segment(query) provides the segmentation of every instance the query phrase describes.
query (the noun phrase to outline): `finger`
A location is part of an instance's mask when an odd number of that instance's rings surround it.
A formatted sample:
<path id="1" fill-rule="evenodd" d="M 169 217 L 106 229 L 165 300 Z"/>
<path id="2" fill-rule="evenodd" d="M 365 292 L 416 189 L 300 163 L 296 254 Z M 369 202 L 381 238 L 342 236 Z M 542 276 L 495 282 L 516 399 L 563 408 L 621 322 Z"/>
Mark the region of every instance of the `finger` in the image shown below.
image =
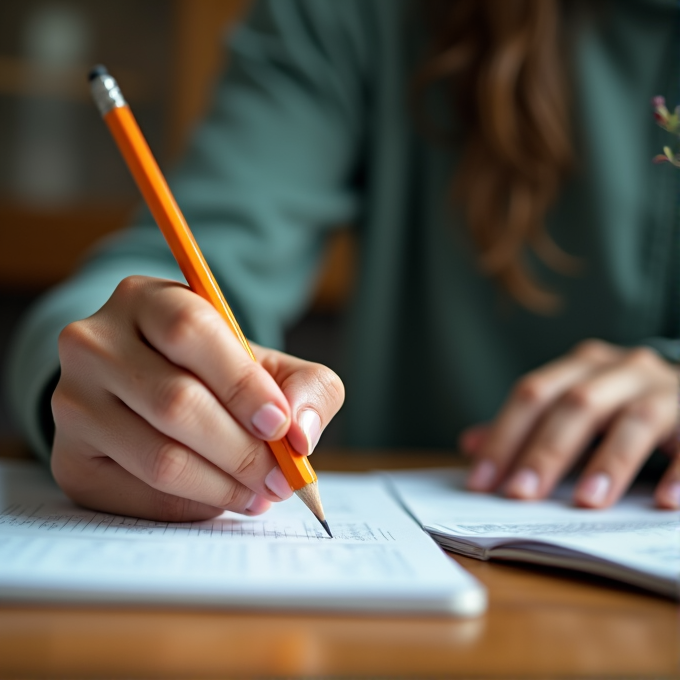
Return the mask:
<path id="1" fill-rule="evenodd" d="M 291 425 L 286 436 L 295 450 L 304 455 L 310 455 L 316 446 L 324 429 L 340 409 L 344 401 L 344 385 L 338 376 L 330 369 L 323 365 L 302 360 L 280 352 L 265 349 L 254 345 L 254 351 L 264 367 L 280 385 L 293 413 Z"/>
<path id="2" fill-rule="evenodd" d="M 677 510 L 680 509 L 680 454 L 678 451 L 678 444 L 676 441 L 676 454 L 672 459 L 662 478 L 658 484 L 655 493 L 655 499 L 657 504 L 660 508 Z"/>
<path id="3" fill-rule="evenodd" d="M 212 392 L 193 375 L 171 363 L 156 351 L 139 342 L 121 349 L 120 371 L 113 362 L 101 380 L 104 387 L 159 432 L 197 454 L 260 496 L 275 501 L 287 499 L 293 493 L 267 445 L 244 430 L 219 403 Z M 168 456 L 179 455 L 171 451 Z"/>
<path id="4" fill-rule="evenodd" d="M 74 402 L 69 410 L 68 395 L 60 394 L 56 408 L 58 415 L 58 431 L 78 432 L 78 443 L 75 448 L 93 451 L 92 457 L 106 456 L 151 488 L 162 493 L 215 508 L 258 514 L 268 507 L 269 503 L 224 472 L 181 444 L 159 433 L 115 397 L 103 394 L 99 399 L 80 404 Z M 105 420 L 98 416 L 106 412 Z"/>
<path id="5" fill-rule="evenodd" d="M 507 482 L 506 493 L 510 497 L 528 499 L 544 497 L 550 493 L 559 479 L 584 451 L 604 422 L 608 421 L 625 404 L 639 397 L 641 392 L 649 389 L 649 377 L 641 371 L 639 363 L 626 358 L 591 378 L 581 382 L 567 390 L 545 416 L 530 439 L 525 450 L 519 454 L 514 466 L 516 470 Z"/>
<path id="6" fill-rule="evenodd" d="M 518 382 L 496 420 L 491 426 L 467 482 L 468 488 L 478 491 L 488 491 L 496 488 L 503 479 L 511 464 L 547 409 L 569 388 L 592 373 L 597 368 L 605 365 L 621 353 L 618 349 L 610 345 L 596 341 L 588 341 L 580 345 L 570 354 L 526 375 Z"/>
<path id="7" fill-rule="evenodd" d="M 488 435 L 491 427 L 487 424 L 482 425 L 476 425 L 465 429 L 461 434 L 459 438 L 459 448 L 463 454 L 469 457 L 473 457 L 479 454 Z"/>
<path id="8" fill-rule="evenodd" d="M 626 490 L 635 475 L 657 444 L 668 436 L 668 432 L 674 425 L 676 416 L 674 404 L 668 400 L 663 393 L 657 393 L 630 405 L 619 414 L 609 429 L 602 443 L 594 453 L 591 460 L 583 472 L 574 493 L 574 502 L 584 507 L 599 508 L 606 507 L 616 502 Z"/>
<path id="9" fill-rule="evenodd" d="M 265 369 L 251 358 L 218 312 L 206 301 L 183 286 L 170 283 L 163 287 L 154 286 L 143 300 L 135 319 L 140 331 L 150 344 L 173 363 L 190 371 L 213 392 L 221 404 L 253 435 L 266 440 L 276 440 L 284 436 L 290 424 L 290 412 L 288 404 L 277 383 Z"/>
<path id="10" fill-rule="evenodd" d="M 74 442 L 61 440 L 61 435 L 57 431 L 51 463 L 54 478 L 65 493 L 75 502 L 86 507 L 103 512 L 137 517 L 157 521 L 181 522 L 205 520 L 217 516 L 223 512 L 222 508 L 215 507 L 159 491 L 149 486 L 106 456 L 97 456 L 89 447 L 87 453 L 78 451 Z"/>

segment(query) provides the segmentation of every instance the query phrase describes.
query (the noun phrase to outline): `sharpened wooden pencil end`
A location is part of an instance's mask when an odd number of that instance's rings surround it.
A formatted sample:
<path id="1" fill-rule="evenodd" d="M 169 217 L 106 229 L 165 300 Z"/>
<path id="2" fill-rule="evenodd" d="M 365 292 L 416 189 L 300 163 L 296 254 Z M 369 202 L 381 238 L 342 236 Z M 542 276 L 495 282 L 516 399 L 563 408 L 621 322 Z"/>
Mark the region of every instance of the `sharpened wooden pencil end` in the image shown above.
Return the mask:
<path id="1" fill-rule="evenodd" d="M 300 498 L 311 511 L 319 521 L 331 538 L 333 537 L 325 517 L 318 489 L 318 483 L 315 481 L 308 484 L 300 489 L 295 491 L 296 495 Z"/>

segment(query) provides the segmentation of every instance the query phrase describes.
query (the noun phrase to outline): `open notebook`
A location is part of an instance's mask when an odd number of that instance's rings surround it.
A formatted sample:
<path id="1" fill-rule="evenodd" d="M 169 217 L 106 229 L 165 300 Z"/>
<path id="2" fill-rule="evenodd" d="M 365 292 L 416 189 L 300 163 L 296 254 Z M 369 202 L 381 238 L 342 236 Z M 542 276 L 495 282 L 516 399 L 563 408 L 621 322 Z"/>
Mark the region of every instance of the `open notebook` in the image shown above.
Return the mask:
<path id="1" fill-rule="evenodd" d="M 458 553 L 484 560 L 497 558 L 570 568 L 619 580 L 674 598 L 679 598 L 680 556 L 680 513 L 655 509 L 650 493 L 630 493 L 614 507 L 604 510 L 579 509 L 571 505 L 571 489 L 565 486 L 560 488 L 549 501 L 519 502 L 491 495 L 468 492 L 464 489 L 465 471 L 444 469 L 396 472 L 389 476 L 404 504 L 440 545 Z"/>
<path id="2" fill-rule="evenodd" d="M 141 603 L 249 608 L 455 614 L 468 616 L 480 614 L 486 608 L 486 591 L 477 581 L 443 553 L 391 495 L 379 476 L 331 474 L 319 476 L 326 515 L 336 538 L 330 539 L 297 496 L 276 505 L 267 514 L 252 518 L 228 513 L 209 521 L 179 524 L 148 521 L 94 512 L 77 507 L 62 494 L 44 469 L 35 463 L 0 461 L 0 600 L 96 603 Z"/>

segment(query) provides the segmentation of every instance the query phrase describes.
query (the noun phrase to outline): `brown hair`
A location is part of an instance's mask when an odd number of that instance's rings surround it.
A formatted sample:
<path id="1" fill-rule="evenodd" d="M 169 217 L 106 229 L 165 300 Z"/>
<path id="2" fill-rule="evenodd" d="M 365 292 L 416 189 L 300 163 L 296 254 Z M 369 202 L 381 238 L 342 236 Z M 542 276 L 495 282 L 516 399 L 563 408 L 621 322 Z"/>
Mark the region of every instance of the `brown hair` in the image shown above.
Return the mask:
<path id="1" fill-rule="evenodd" d="M 424 0 L 423 4 L 430 31 L 429 55 L 416 75 L 414 86 L 422 105 L 424 89 L 436 81 L 444 81 L 463 126 L 464 141 L 462 162 L 452 183 L 452 198 L 463 208 L 482 271 L 499 282 L 504 290 L 526 307 L 541 314 L 556 310 L 560 299 L 536 283 L 525 260 L 528 249 L 556 271 L 567 272 L 575 268 L 575 260 L 563 252 L 548 235 L 544 226 L 545 215 L 572 163 L 566 71 L 562 54 L 564 43 L 560 23 L 561 8 L 559 0 Z"/>

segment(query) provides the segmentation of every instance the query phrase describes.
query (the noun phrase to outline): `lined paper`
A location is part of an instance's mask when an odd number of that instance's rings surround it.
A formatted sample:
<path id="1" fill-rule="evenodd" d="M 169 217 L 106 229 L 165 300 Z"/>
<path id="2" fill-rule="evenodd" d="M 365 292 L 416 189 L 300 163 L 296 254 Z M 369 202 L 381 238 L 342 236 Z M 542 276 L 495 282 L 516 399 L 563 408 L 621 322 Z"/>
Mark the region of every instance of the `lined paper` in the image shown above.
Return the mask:
<path id="1" fill-rule="evenodd" d="M 486 600 L 484 587 L 444 554 L 393 498 L 380 476 L 335 474 L 321 475 L 319 482 L 326 514 L 335 538 L 330 539 L 297 496 L 276 505 L 265 515 L 250 518 L 227 512 L 214 520 L 186 523 L 155 522 L 91 511 L 71 504 L 39 465 L 25 462 L 0 462 L 0 597 L 5 599 L 118 602 L 145 602 L 271 608 L 435 612 L 474 616 L 484 610 Z"/>

